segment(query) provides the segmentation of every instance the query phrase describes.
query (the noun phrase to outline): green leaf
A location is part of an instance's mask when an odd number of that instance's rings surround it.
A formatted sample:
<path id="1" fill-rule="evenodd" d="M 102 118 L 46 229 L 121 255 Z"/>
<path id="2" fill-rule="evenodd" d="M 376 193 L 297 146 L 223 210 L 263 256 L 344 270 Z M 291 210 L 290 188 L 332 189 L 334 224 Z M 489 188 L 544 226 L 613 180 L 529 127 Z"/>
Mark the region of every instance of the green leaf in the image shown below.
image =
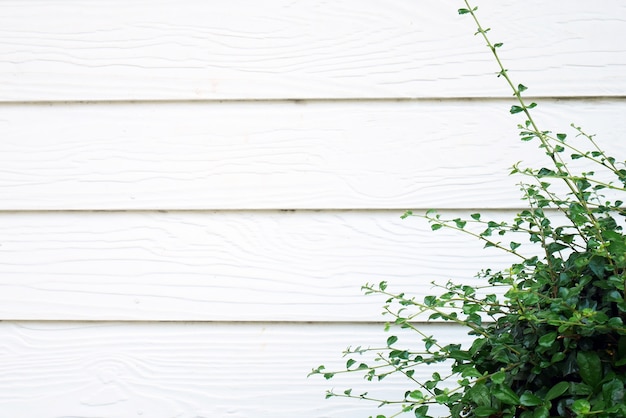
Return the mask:
<path id="1" fill-rule="evenodd" d="M 431 230 L 435 231 L 440 229 L 444 226 L 441 224 L 432 224 L 431 226 Z"/>
<path id="2" fill-rule="evenodd" d="M 519 243 L 514 242 L 510 242 L 510 247 L 512 251 L 514 251 L 522 245 Z"/>
<path id="3" fill-rule="evenodd" d="M 461 15 L 468 14 L 472 12 L 470 10 L 465 8 L 460 8 L 462 9 L 458 9 L 458 14 Z"/>
<path id="4" fill-rule="evenodd" d="M 464 228 L 467 222 L 463 220 L 459 219 L 461 218 L 457 218 L 452 221 L 454 221 L 457 228 L 462 229 Z"/>
<path id="5" fill-rule="evenodd" d="M 558 140 L 563 141 L 566 139 L 567 135 L 563 133 L 557 133 L 556 136 Z"/>
<path id="6" fill-rule="evenodd" d="M 420 400 L 424 399 L 424 396 L 422 392 L 418 390 L 414 390 L 410 392 L 408 396 L 413 399 Z"/>
<path id="7" fill-rule="evenodd" d="M 589 401 L 585 399 L 578 399 L 573 403 L 571 407 L 574 412 L 578 415 L 584 415 L 590 412 L 591 408 Z"/>
<path id="8" fill-rule="evenodd" d="M 559 397 L 565 393 L 568 389 L 569 387 L 569 383 L 564 381 L 561 381 L 553 386 L 547 393 L 545 396 L 545 400 L 548 401 L 555 399 Z"/>
<path id="9" fill-rule="evenodd" d="M 549 410 L 547 407 L 543 406 L 540 407 L 535 409 L 533 414 L 533 418 L 549 418 L 550 416 Z"/>
<path id="10" fill-rule="evenodd" d="M 544 401 L 540 398 L 529 392 L 526 392 L 520 396 L 520 401 L 521 405 L 526 406 L 535 406 L 542 405 Z"/>
<path id="11" fill-rule="evenodd" d="M 445 393 L 440 393 L 435 396 L 435 401 L 440 404 L 446 404 L 449 400 L 449 395 Z"/>
<path id="12" fill-rule="evenodd" d="M 481 214 L 479 213 L 475 213 L 470 215 L 471 218 L 478 221 L 479 219 L 480 221 Z"/>
<path id="13" fill-rule="evenodd" d="M 505 404 L 510 405 L 520 405 L 520 399 L 514 391 L 507 386 L 503 385 L 496 388 L 493 393 L 494 397 L 499 400 Z"/>
<path id="14" fill-rule="evenodd" d="M 502 384 L 504 381 L 506 377 L 506 375 L 504 371 L 498 371 L 491 376 L 492 381 L 496 384 Z"/>
<path id="15" fill-rule="evenodd" d="M 594 388 L 598 386 L 602 379 L 602 367 L 600 358 L 596 352 L 588 351 L 578 351 L 576 358 L 582 380 L 590 386 Z"/>
<path id="16" fill-rule="evenodd" d="M 390 336 L 387 340 L 387 346 L 391 346 L 392 345 L 399 340 L 398 339 L 396 336 Z"/>
<path id="17" fill-rule="evenodd" d="M 425 305 L 430 307 L 435 305 L 437 301 L 437 298 L 434 296 L 427 296 L 425 297 L 424 298 L 424 303 Z"/>
<path id="18" fill-rule="evenodd" d="M 516 114 L 524 111 L 524 108 L 521 107 L 516 105 L 513 105 L 510 110 L 511 115 L 512 114 Z"/>
<path id="19" fill-rule="evenodd" d="M 503 43 L 494 43 L 493 46 L 495 48 L 499 48 L 503 46 Z"/>
<path id="20" fill-rule="evenodd" d="M 481 406 L 477 407 L 472 411 L 475 416 L 478 417 L 489 417 L 497 413 L 498 412 L 495 408 L 486 406 Z"/>
<path id="21" fill-rule="evenodd" d="M 357 362 L 356 361 L 352 359 L 348 359 L 350 360 L 347 360 L 346 365 L 346 369 L 348 369 L 353 365 Z"/>
<path id="22" fill-rule="evenodd" d="M 428 410 L 428 406 L 426 405 L 424 405 L 420 407 L 415 409 L 414 414 L 415 412 L 415 418 L 428 418 L 428 414 L 427 416 Z"/>
<path id="23" fill-rule="evenodd" d="M 604 400 L 606 405 L 610 406 L 623 404 L 625 395 L 624 390 L 624 384 L 618 379 L 616 378 L 606 383 L 602 387 L 602 391 Z"/>
<path id="24" fill-rule="evenodd" d="M 551 332 L 549 333 L 544 335 L 539 338 L 538 343 L 540 346 L 549 348 L 553 345 L 557 337 L 557 332 Z"/>
<path id="25" fill-rule="evenodd" d="M 597 256 L 593 256 L 589 261 L 588 265 L 590 269 L 598 278 L 602 278 L 604 277 L 605 269 L 605 259 L 602 257 Z"/>
<path id="26" fill-rule="evenodd" d="M 528 89 L 525 85 L 521 84 L 518 84 L 518 90 L 520 93 L 526 91 Z"/>

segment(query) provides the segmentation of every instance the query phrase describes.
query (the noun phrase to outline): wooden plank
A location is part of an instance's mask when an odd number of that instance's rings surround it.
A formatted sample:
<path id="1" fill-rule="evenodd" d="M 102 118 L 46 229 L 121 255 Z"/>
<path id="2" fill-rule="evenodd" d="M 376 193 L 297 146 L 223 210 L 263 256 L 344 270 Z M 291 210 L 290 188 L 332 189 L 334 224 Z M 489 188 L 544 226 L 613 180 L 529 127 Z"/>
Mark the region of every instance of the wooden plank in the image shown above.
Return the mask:
<path id="1" fill-rule="evenodd" d="M 343 376 L 328 382 L 319 376 L 306 379 L 308 372 L 322 363 L 339 368 L 347 361 L 339 355 L 348 345 L 381 346 L 389 335 L 383 332 L 381 325 L 278 324 L 154 323 L 2 323 L 0 327 L 3 360 L 0 364 L 0 408 L 5 416 L 15 418 L 117 417 L 194 418 L 224 417 L 245 418 L 253 416 L 283 418 L 359 418 L 384 411 L 371 404 L 354 400 L 324 399 L 325 390 L 333 388 L 340 389 L 351 387 L 396 398 L 416 388 L 409 383 L 388 378 L 379 383 L 368 383 L 359 376 Z M 427 331 L 442 336 L 442 341 L 466 343 L 470 339 L 457 327 L 425 327 Z M 414 377 L 425 380 L 441 365 L 427 370 L 417 370 Z"/>
<path id="2" fill-rule="evenodd" d="M 318 0 L 295 2 L 288 0 L 208 2 L 201 0 L 109 0 L 96 2 L 65 0 L 17 0 L 0 2 L 0 86 L 0 101 L 114 100 L 192 100 L 280 98 L 463 97 L 509 97 L 508 89 L 493 77 L 496 68 L 483 41 L 472 36 L 476 28 L 470 18 L 457 15 L 457 8 L 464 5 L 434 0 L 396 0 L 392 2 L 348 0 L 329 2 Z M 505 43 L 502 53 L 508 69 L 538 96 L 626 95 L 626 51 L 622 40 L 626 35 L 626 4 L 620 0 L 604 0 L 601 7 L 584 0 L 550 1 L 486 1 L 480 3 L 483 24 L 493 27 L 493 41 Z"/>
<path id="3" fill-rule="evenodd" d="M 481 282 L 473 276 L 483 268 L 504 269 L 513 259 L 494 249 L 484 250 L 477 240 L 449 231 L 431 232 L 428 223 L 415 218 L 400 220 L 401 213 L 393 211 L 301 212 L 96 212 L 4 213 L 0 214 L 0 320 L 130 320 L 320 321 L 380 321 L 384 297 L 364 296 L 359 288 L 367 282 L 389 281 L 389 290 L 421 296 L 442 293 L 431 286 L 433 281 L 443 284 L 452 279 L 468 284 Z M 490 213 L 497 220 L 510 217 L 510 213 Z"/>
<path id="4" fill-rule="evenodd" d="M 0 171 L 0 210 L 204 209 L 255 209 L 468 208 L 474 207 L 509 208 L 519 206 L 518 177 L 507 175 L 512 164 L 523 159 L 528 164 L 545 165 L 544 155 L 532 144 L 519 142 L 516 126 L 522 119 L 510 115 L 507 101 L 463 101 L 301 102 L 26 105 L 3 106 L 0 116 Z M 598 140 L 617 156 L 626 155 L 626 142 L 619 136 L 626 131 L 626 101 L 593 100 L 589 101 L 542 101 L 537 111 L 544 130 L 567 131 L 572 120 L 598 135 Z"/>

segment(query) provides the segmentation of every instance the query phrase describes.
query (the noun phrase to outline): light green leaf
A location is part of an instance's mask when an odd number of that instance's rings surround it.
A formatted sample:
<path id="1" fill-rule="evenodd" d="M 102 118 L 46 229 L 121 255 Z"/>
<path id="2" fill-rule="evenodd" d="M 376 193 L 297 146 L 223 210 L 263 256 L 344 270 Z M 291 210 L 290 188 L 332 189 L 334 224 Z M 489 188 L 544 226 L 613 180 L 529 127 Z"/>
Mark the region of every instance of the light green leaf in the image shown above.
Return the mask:
<path id="1" fill-rule="evenodd" d="M 585 399 L 577 399 L 572 405 L 572 410 L 578 415 L 583 415 L 589 413 L 591 409 L 590 402 Z"/>

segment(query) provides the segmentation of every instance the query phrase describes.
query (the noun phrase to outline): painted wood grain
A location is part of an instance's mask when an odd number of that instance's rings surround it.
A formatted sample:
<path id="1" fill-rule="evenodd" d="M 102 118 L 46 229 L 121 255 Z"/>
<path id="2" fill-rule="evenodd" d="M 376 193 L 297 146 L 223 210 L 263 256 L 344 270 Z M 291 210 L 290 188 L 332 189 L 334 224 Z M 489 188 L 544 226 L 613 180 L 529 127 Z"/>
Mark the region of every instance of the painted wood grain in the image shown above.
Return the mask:
<path id="1" fill-rule="evenodd" d="M 363 295 L 360 289 L 366 282 L 388 281 L 390 290 L 418 296 L 441 293 L 430 284 L 434 281 L 442 284 L 451 279 L 464 283 L 482 283 L 473 277 L 484 268 L 504 269 L 513 259 L 495 250 L 482 250 L 482 244 L 465 236 L 448 231 L 431 232 L 427 222 L 414 218 L 400 220 L 401 213 L 393 211 L 281 212 L 64 212 L 0 213 L 0 319 L 57 320 L 147 320 L 276 321 L 380 321 L 384 298 Z M 490 213 L 494 220 L 506 219 L 508 213 Z"/>
<path id="2" fill-rule="evenodd" d="M 220 103 L 25 105 L 3 106 L 0 112 L 0 210 L 130 209 L 254 209 L 471 208 L 509 208 L 519 206 L 518 177 L 508 175 L 509 169 L 516 161 L 539 165 L 546 163 L 537 146 L 519 141 L 516 126 L 522 119 L 508 114 L 508 101 L 469 101 L 439 101 Z M 617 155 L 625 155 L 626 142 L 619 136 L 626 131 L 625 101 L 606 100 L 602 101 L 542 101 L 537 116 L 544 130 L 572 132 L 568 124 L 574 121 L 597 135 L 599 142 Z"/>
<path id="3" fill-rule="evenodd" d="M 459 97 L 509 97 L 509 92 L 493 78 L 496 68 L 482 40 L 471 36 L 476 29 L 470 18 L 456 14 L 463 2 L 396 0 L 391 2 L 348 0 L 329 2 L 322 0 L 296 2 L 289 0 L 208 2 L 201 0 L 109 0 L 96 2 L 65 0 L 12 0 L 0 2 L 0 86 L 0 101 L 110 100 L 189 100 L 282 98 Z M 492 27 L 493 42 L 503 42 L 502 54 L 508 68 L 538 96 L 626 95 L 626 53 L 622 40 L 626 34 L 626 4 L 620 0 L 604 0 L 601 7 L 585 0 L 539 1 L 483 1 L 479 5 L 484 25 Z"/>
<path id="4" fill-rule="evenodd" d="M 340 391 L 349 387 L 400 398 L 406 390 L 416 388 L 406 382 L 385 379 L 384 384 L 369 384 L 360 377 L 341 377 L 327 382 L 319 376 L 307 379 L 305 375 L 320 364 L 339 368 L 346 364 L 340 353 L 349 345 L 382 346 L 390 334 L 384 333 L 381 325 L 284 324 L 144 323 L 1 323 L 0 327 L 0 409 L 2 416 L 16 418 L 118 417 L 185 418 L 233 417 L 318 418 L 359 418 L 381 412 L 374 404 L 338 399 L 324 400 L 325 391 L 334 387 Z M 470 340 L 458 327 L 424 327 L 427 331 L 441 336 L 443 341 L 461 343 Z M 436 369 L 416 370 L 415 377 L 424 380 Z"/>

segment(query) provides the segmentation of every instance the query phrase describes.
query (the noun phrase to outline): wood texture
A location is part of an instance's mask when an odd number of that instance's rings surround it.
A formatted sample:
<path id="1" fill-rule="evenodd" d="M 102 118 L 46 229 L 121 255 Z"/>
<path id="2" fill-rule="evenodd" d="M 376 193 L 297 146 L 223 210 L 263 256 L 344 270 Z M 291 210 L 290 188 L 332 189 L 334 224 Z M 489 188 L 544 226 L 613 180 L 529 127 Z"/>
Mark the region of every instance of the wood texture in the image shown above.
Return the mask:
<path id="1" fill-rule="evenodd" d="M 290 0 L 208 2 L 203 0 L 141 0 L 71 1 L 12 0 L 0 2 L 0 86 L 0 101 L 257 99 L 262 98 L 480 97 L 509 97 L 509 93 L 492 76 L 497 71 L 482 40 L 472 37 L 475 27 L 471 19 L 456 12 L 463 2 L 443 2 L 439 0 L 395 0 L 391 2 L 350 0 L 330 2 L 320 0 L 295 2 Z M 583 0 L 553 1 L 485 1 L 480 2 L 480 14 L 485 25 L 493 27 L 493 42 L 503 42 L 502 54 L 509 69 L 531 89 L 532 94 L 545 96 L 626 95 L 626 53 L 622 40 L 626 34 L 626 4 L 620 0 L 603 0 L 602 6 Z"/>
<path id="2" fill-rule="evenodd" d="M 516 126 L 522 119 L 508 114 L 509 102 L 497 101 L 436 101 L 231 103 L 24 105 L 4 106 L 0 112 L 0 136 L 3 142 L 0 151 L 0 210 L 80 209 L 295 209 L 510 208 L 519 206 L 518 177 L 507 175 L 512 164 L 518 161 L 539 166 L 546 161 L 533 144 L 519 142 Z M 542 101 L 537 113 L 543 129 L 566 133 L 572 120 L 596 135 L 601 144 L 617 155 L 625 155 L 626 142 L 619 136 L 626 131 L 626 101 Z"/>
<path id="3" fill-rule="evenodd" d="M 281 324 L 246 324 L 44 323 L 4 323 L 0 325 L 0 348 L 3 360 L 0 364 L 0 408 L 3 416 L 17 418 L 114 417 L 118 418 L 145 417 L 156 418 L 271 417 L 360 418 L 385 411 L 372 404 L 352 400 L 324 399 L 325 390 L 335 387 L 338 391 L 354 386 L 355 393 L 365 391 L 397 398 L 416 387 L 405 382 L 385 379 L 384 384 L 369 384 L 359 376 L 342 376 L 327 382 L 320 376 L 305 378 L 311 369 L 323 363 L 331 370 L 346 365 L 341 353 L 348 345 L 381 346 L 390 334 L 384 333 L 381 325 Z M 460 328 L 439 326 L 437 332 L 441 342 L 466 343 L 468 338 Z M 416 371 L 415 378 L 424 379 L 442 366 L 432 369 Z M 424 326 L 426 332 L 433 332 L 432 327 Z"/>
<path id="4" fill-rule="evenodd" d="M 359 288 L 367 282 L 389 281 L 391 290 L 403 291 L 420 297 L 441 292 L 432 288 L 431 281 L 443 284 L 451 278 L 463 283 L 481 283 L 472 277 L 483 268 L 503 268 L 514 260 L 495 250 L 482 250 L 482 244 L 463 235 L 446 231 L 431 232 L 427 222 L 413 218 L 401 220 L 399 211 L 329 212 L 261 212 L 190 212 L 3 213 L 0 217 L 0 319 L 97 320 L 320 321 L 381 321 L 383 298 L 363 295 Z M 492 219 L 499 220 L 508 214 L 491 213 Z"/>

